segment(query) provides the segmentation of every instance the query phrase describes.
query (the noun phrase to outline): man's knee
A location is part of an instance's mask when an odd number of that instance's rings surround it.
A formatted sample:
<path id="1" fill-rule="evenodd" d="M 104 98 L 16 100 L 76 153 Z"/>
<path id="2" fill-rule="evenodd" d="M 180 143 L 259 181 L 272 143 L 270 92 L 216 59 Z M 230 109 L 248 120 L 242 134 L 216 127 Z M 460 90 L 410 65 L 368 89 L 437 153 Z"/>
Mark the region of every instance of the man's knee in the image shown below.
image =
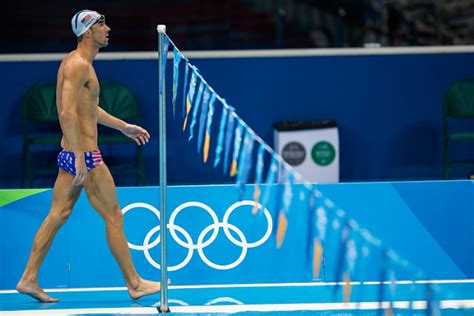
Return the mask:
<path id="1" fill-rule="evenodd" d="M 116 226 L 122 226 L 123 224 L 123 215 L 118 205 L 115 205 L 108 215 L 106 219 L 107 223 L 108 224 Z"/>
<path id="2" fill-rule="evenodd" d="M 54 225 L 61 226 L 67 221 L 72 212 L 72 208 L 65 208 L 63 209 L 59 209 L 57 210 L 53 209 L 48 216 L 51 221 Z"/>

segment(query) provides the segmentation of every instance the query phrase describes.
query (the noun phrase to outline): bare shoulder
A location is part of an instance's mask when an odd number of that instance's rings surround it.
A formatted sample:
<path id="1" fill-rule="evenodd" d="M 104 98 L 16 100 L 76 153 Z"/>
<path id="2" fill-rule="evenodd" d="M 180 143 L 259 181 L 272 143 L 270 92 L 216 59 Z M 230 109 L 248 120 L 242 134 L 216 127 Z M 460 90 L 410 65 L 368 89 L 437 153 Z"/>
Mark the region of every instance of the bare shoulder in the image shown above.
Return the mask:
<path id="1" fill-rule="evenodd" d="M 60 70 L 65 77 L 86 77 L 87 74 L 92 66 L 90 62 L 85 59 L 78 54 L 74 52 L 72 52 L 63 59 L 61 63 Z"/>

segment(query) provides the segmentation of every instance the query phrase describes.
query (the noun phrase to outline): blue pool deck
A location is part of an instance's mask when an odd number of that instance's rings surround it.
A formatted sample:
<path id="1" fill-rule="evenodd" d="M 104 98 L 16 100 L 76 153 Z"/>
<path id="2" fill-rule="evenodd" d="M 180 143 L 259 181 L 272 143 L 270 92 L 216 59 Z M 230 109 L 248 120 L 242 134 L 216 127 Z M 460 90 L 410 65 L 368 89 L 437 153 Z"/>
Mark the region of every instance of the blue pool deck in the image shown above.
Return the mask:
<path id="1" fill-rule="evenodd" d="M 263 313 L 285 315 L 378 315 L 381 307 L 385 309 L 392 305 L 395 315 L 425 315 L 427 306 L 426 293 L 427 282 L 421 281 L 414 283 L 407 281 L 399 281 L 394 284 L 383 284 L 383 303 L 379 303 L 381 287 L 379 282 L 352 282 L 350 303 L 343 303 L 343 284 L 319 282 L 311 283 L 240 284 L 177 286 L 169 286 L 169 303 L 171 315 L 192 314 L 204 315 L 237 314 L 250 315 Z M 126 314 L 145 315 L 158 315 L 157 307 L 160 303 L 160 295 L 156 294 L 137 300 L 130 300 L 125 287 L 105 288 L 51 289 L 46 291 L 52 296 L 60 299 L 59 303 L 40 303 L 13 290 L 0 291 L 0 315 L 116 315 Z M 443 280 L 430 282 L 434 286 L 441 315 L 474 315 L 474 280 Z"/>

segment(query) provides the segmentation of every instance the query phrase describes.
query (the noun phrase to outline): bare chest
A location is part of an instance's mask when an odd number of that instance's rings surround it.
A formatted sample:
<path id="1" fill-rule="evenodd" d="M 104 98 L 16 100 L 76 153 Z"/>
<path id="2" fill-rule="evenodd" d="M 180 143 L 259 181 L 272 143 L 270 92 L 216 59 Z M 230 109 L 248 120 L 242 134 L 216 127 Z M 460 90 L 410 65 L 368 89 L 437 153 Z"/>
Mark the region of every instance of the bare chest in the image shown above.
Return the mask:
<path id="1" fill-rule="evenodd" d="M 98 79 L 96 74 L 93 68 L 89 71 L 88 77 L 84 86 L 84 93 L 86 94 L 92 99 L 98 100 L 100 92 L 100 87 Z"/>

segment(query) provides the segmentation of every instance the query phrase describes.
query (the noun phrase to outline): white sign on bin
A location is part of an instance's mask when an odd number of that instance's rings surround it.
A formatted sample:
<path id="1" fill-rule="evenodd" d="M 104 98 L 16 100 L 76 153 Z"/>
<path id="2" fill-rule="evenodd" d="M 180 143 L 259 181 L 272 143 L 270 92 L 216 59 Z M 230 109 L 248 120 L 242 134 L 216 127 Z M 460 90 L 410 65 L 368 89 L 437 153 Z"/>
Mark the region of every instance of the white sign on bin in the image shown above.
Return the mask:
<path id="1" fill-rule="evenodd" d="M 338 129 L 335 121 L 329 120 L 323 121 L 297 122 L 276 122 L 274 131 L 275 147 L 284 160 L 292 166 L 307 180 L 311 182 L 339 182 L 339 140 Z"/>

